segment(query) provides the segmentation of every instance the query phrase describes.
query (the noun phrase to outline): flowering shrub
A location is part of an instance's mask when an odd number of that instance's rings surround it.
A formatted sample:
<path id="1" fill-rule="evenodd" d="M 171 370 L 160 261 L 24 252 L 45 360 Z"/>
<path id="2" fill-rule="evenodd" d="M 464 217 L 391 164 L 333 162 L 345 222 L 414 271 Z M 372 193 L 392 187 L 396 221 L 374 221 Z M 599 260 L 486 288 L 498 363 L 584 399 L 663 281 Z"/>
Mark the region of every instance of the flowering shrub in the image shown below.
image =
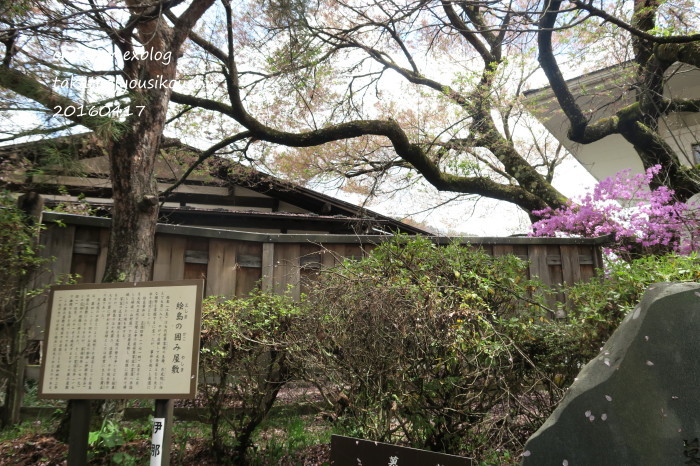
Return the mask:
<path id="1" fill-rule="evenodd" d="M 687 253 L 699 247 L 694 237 L 698 229 L 698 220 L 696 212 L 686 204 L 674 200 L 674 191 L 664 186 L 650 188 L 651 179 L 661 170 L 660 164 L 646 170 L 644 174 L 631 175 L 629 169 L 620 172 L 598 183 L 592 192 L 587 194 L 577 203 L 569 202 L 566 206 L 556 209 L 549 208 L 532 213 L 543 218 L 532 225 L 532 236 L 570 236 L 593 237 L 613 234 L 617 245 L 612 251 L 627 257 L 633 257 L 637 255 L 662 253 L 672 251 Z M 680 240 L 688 237 L 687 241 Z"/>

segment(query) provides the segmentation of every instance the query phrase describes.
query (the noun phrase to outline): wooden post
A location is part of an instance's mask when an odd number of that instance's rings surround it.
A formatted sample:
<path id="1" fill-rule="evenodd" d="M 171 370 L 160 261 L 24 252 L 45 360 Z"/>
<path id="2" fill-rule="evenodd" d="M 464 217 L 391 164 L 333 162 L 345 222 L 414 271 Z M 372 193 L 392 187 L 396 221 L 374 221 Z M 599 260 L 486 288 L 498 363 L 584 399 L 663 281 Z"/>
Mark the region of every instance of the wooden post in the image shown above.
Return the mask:
<path id="1" fill-rule="evenodd" d="M 262 290 L 270 292 L 273 291 L 274 282 L 273 280 L 273 276 L 275 256 L 275 243 L 263 243 L 262 248 Z"/>
<path id="2" fill-rule="evenodd" d="M 70 426 L 69 439 L 68 466 L 83 466 L 87 465 L 87 455 L 90 419 L 90 401 L 85 399 L 76 399 L 71 401 Z"/>
<path id="3" fill-rule="evenodd" d="M 160 462 L 151 461 L 151 466 L 166 466 L 170 464 L 170 454 L 172 438 L 172 430 L 174 418 L 173 414 L 174 403 L 172 399 L 156 399 L 155 404 L 155 413 L 154 418 L 163 418 L 165 421 L 161 427 L 163 431 L 163 438 L 161 446 Z"/>

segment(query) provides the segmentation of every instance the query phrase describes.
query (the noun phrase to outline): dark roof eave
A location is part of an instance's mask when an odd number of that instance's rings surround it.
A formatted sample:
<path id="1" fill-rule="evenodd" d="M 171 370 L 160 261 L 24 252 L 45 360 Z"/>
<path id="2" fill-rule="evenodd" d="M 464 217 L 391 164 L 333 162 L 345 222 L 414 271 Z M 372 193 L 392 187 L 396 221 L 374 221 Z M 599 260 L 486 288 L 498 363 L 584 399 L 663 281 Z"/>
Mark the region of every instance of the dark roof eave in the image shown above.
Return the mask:
<path id="1" fill-rule="evenodd" d="M 182 215 L 190 214 L 204 216 L 244 217 L 253 218 L 271 218 L 283 220 L 302 220 L 315 221 L 334 222 L 355 223 L 360 222 L 386 224 L 394 224 L 397 222 L 388 220 L 371 217 L 352 217 L 336 215 L 334 216 L 328 216 L 312 214 L 277 212 L 245 211 L 227 210 L 209 210 L 193 208 L 171 208 L 165 207 L 160 209 L 161 213 L 166 216 L 171 213 L 176 213 Z"/>
<path id="2" fill-rule="evenodd" d="M 271 243 L 325 243 L 330 244 L 339 243 L 362 244 L 381 243 L 394 235 L 321 234 L 254 233 L 223 229 L 174 225 L 158 223 L 156 232 L 160 233 L 212 238 Z M 435 244 L 448 244 L 456 241 L 462 244 L 479 245 L 563 245 L 599 245 L 610 244 L 613 240 L 612 235 L 593 238 L 562 238 L 540 237 L 458 237 L 428 236 Z M 53 212 L 43 212 L 43 222 L 61 222 L 67 224 L 107 228 L 111 226 L 111 219 Z"/>

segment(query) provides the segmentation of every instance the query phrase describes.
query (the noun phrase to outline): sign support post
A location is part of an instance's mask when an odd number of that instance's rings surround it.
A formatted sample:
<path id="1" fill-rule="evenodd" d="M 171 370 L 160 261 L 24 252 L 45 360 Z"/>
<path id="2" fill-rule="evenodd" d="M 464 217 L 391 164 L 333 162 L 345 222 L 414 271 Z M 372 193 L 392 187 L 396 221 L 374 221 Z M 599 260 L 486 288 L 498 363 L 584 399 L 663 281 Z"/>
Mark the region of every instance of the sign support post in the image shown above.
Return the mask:
<path id="1" fill-rule="evenodd" d="M 170 465 L 170 450 L 172 438 L 172 434 L 174 403 L 174 399 L 155 399 L 155 409 L 152 445 L 156 445 L 155 439 L 160 439 L 160 445 L 155 449 L 152 447 L 150 466 Z M 163 430 L 159 435 L 158 430 Z M 161 422 L 161 425 L 156 424 Z"/>
<path id="2" fill-rule="evenodd" d="M 67 461 L 68 466 L 83 466 L 87 465 L 87 453 L 89 432 L 90 420 L 90 400 L 84 399 L 72 399 L 71 404 L 69 442 L 68 458 Z"/>

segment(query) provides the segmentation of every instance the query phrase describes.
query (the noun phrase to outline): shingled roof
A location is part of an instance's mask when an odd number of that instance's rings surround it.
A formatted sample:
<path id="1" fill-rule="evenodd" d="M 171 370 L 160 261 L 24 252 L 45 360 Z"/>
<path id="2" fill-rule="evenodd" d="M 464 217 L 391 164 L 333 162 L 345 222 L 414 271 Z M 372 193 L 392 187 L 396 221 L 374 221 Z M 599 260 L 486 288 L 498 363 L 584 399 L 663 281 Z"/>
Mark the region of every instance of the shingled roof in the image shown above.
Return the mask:
<path id="1" fill-rule="evenodd" d="M 333 233 L 367 233 L 374 232 L 420 234 L 432 234 L 427 231 L 370 210 L 239 164 L 223 157 L 214 156 L 200 169 L 194 172 L 172 192 L 161 198 L 161 222 L 175 224 L 252 229 L 277 229 L 281 232 L 306 230 Z M 64 202 L 79 195 L 86 197 L 83 201 L 103 215 L 109 215 L 111 204 L 111 188 L 107 152 L 91 133 L 77 135 L 4 146 L 0 146 L 0 185 L 16 191 L 34 189 L 47 195 L 47 204 Z M 201 154 L 200 150 L 171 138 L 164 138 L 161 148 L 163 156 L 157 161 L 155 172 L 159 185 L 159 191 L 163 192 L 181 177 L 191 162 Z M 40 166 L 44 167 L 39 171 L 34 170 Z"/>

